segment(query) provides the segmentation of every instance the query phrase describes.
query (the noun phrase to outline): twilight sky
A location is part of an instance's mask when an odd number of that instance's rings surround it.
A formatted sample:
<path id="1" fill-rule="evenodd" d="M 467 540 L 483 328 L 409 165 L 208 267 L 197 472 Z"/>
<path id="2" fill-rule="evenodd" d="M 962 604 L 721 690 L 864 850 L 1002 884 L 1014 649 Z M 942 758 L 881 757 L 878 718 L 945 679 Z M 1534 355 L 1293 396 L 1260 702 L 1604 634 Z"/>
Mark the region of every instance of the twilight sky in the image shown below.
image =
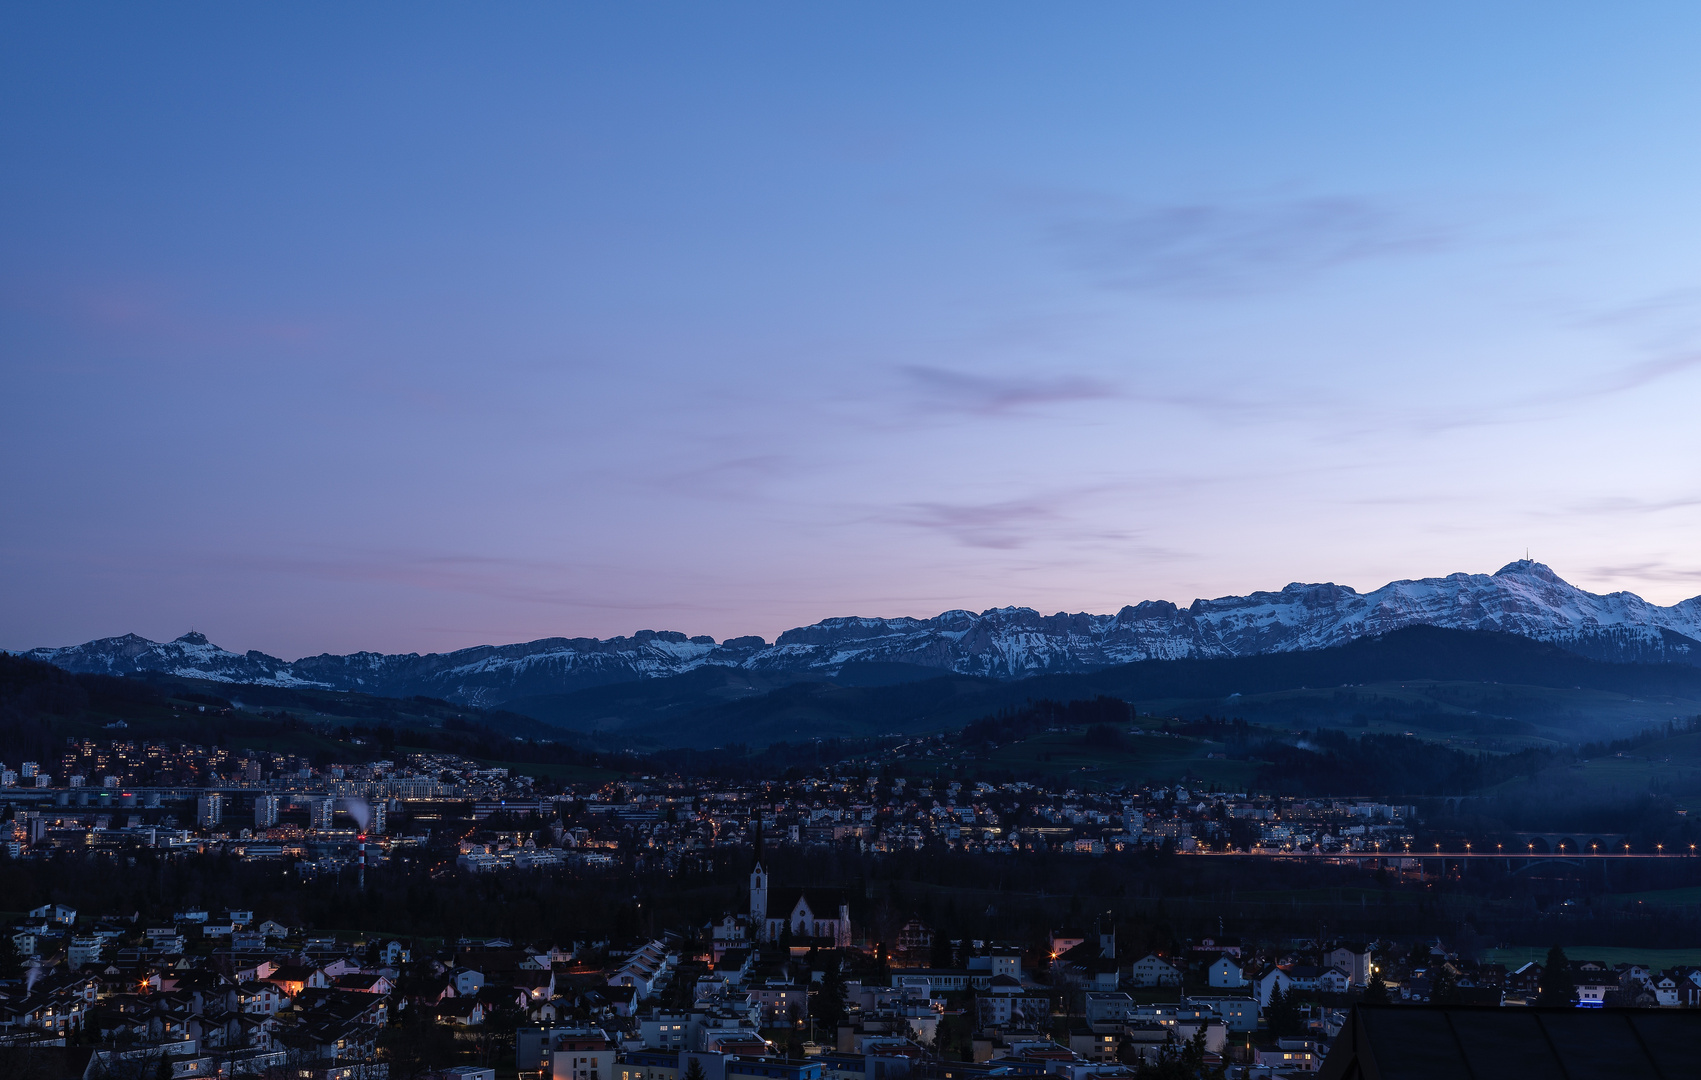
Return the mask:
<path id="1" fill-rule="evenodd" d="M 1576 584 L 1669 602 L 1701 592 L 1701 15 L 1693 4 L 1599 5 L 1009 5 L 6 5 L 0 27 L 0 649 L 58 645 L 133 631 L 158 640 L 196 627 L 224 646 L 292 657 L 323 651 L 412 651 L 649 628 L 765 636 L 830 615 L 919 615 L 1008 604 L 1090 611 L 1330 580 L 1370 590 L 1394 578 L 1494 569 L 1529 550 Z"/>

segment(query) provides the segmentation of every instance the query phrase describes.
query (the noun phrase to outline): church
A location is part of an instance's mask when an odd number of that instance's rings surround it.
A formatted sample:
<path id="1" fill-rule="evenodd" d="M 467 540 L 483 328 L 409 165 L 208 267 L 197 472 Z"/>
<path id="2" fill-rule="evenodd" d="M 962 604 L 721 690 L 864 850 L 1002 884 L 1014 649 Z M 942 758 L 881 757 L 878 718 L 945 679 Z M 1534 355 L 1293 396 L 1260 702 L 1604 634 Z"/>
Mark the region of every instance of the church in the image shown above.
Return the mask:
<path id="1" fill-rule="evenodd" d="M 800 945 L 812 940 L 838 947 L 849 947 L 851 943 L 851 927 L 847 897 L 843 890 L 827 889 L 784 889 L 771 891 L 768 874 L 758 859 L 750 875 L 750 921 L 758 941 L 779 941 L 786 928 L 790 928 L 792 940 Z"/>

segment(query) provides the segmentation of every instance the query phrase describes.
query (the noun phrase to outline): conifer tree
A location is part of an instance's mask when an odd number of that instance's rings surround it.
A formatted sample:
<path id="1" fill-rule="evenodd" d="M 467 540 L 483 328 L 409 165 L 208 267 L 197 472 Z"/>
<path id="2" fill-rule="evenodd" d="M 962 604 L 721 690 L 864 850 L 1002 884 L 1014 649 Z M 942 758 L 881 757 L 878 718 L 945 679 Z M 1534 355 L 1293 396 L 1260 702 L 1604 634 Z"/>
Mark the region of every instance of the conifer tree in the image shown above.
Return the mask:
<path id="1" fill-rule="evenodd" d="M 1372 974 L 1363 996 L 1363 1001 L 1368 1004 L 1385 1004 L 1389 1002 L 1390 997 L 1386 981 L 1379 969 Z"/>
<path id="2" fill-rule="evenodd" d="M 1577 1000 L 1570 962 L 1559 945 L 1555 944 L 1549 951 L 1538 985 L 1537 1006 L 1568 1007 L 1575 1006 Z"/>

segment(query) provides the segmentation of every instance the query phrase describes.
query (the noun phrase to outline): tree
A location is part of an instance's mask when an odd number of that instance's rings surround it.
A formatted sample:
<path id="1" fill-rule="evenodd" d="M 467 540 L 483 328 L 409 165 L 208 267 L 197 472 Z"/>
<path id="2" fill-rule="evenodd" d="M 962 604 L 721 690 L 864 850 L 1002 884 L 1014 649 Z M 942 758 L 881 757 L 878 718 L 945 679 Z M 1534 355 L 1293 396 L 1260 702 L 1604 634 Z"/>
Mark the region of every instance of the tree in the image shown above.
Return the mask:
<path id="1" fill-rule="evenodd" d="M 1570 962 L 1560 947 L 1556 944 L 1549 951 L 1538 985 L 1537 1006 L 1554 1007 L 1571 1007 L 1576 1005 L 1577 1000 Z"/>
<path id="2" fill-rule="evenodd" d="M 1206 1025 L 1202 1022 L 1196 1027 L 1193 1035 L 1182 1049 L 1180 1059 L 1185 1066 L 1192 1070 L 1197 1070 L 1203 1066 L 1207 1047 Z"/>
<path id="3" fill-rule="evenodd" d="M 696 1057 L 691 1057 L 688 1062 L 682 1080 L 706 1080 L 706 1076 L 700 1062 Z"/>
<path id="4" fill-rule="evenodd" d="M 10 936 L 0 938 L 0 981 L 8 981 L 17 979 L 21 977 L 24 969 L 23 960 Z"/>
<path id="5" fill-rule="evenodd" d="M 422 1005 L 414 1005 L 401 1011 L 399 1021 L 384 1028 L 378 1036 L 380 1060 L 389 1064 L 390 1080 L 408 1080 L 448 1064 L 457 1050 L 453 1033 L 445 1026 L 433 1022 Z"/>
<path id="6" fill-rule="evenodd" d="M 505 1000 L 494 1006 L 487 1012 L 480 1036 L 480 1042 L 485 1044 L 487 1062 L 511 1059 L 514 1053 L 517 1030 L 521 1023 L 527 1019 L 526 1013 L 512 1000 Z"/>
<path id="7" fill-rule="evenodd" d="M 950 938 L 943 931 L 935 931 L 932 941 L 929 966 L 933 968 L 951 968 L 954 963 L 954 952 Z"/>
<path id="8" fill-rule="evenodd" d="M 1379 969 L 1373 973 L 1362 998 L 1365 1004 L 1386 1004 L 1391 1000 L 1385 979 Z"/>
<path id="9" fill-rule="evenodd" d="M 1198 1069 L 1186 1061 L 1187 1049 L 1180 1045 L 1172 1028 L 1168 1033 L 1164 1045 L 1159 1049 L 1155 1060 L 1143 1060 L 1138 1063 L 1135 1073 L 1136 1080 L 1194 1080 L 1199 1074 Z"/>
<path id="10" fill-rule="evenodd" d="M 934 1049 L 942 1060 L 973 1061 L 972 1038 L 972 1026 L 964 1016 L 947 1014 L 937 1022 L 934 1037 Z"/>
<path id="11" fill-rule="evenodd" d="M 846 990 L 843 974 L 840 968 L 840 958 L 833 953 L 827 961 L 817 998 L 817 1006 L 813 1011 L 836 1033 L 837 1027 L 845 1021 Z"/>
<path id="12" fill-rule="evenodd" d="M 1140 1053 L 1130 1038 L 1125 1033 L 1118 1043 L 1116 1058 L 1122 1065 L 1137 1066 L 1142 1060 Z"/>
<path id="13" fill-rule="evenodd" d="M 1299 1033 L 1302 1025 L 1297 1003 L 1292 993 L 1284 993 L 1279 980 L 1272 989 L 1269 1002 L 1265 1009 L 1266 1023 L 1272 1033 L 1279 1035 L 1290 1035 Z"/>
<path id="14" fill-rule="evenodd" d="M 1462 998 L 1457 982 L 1457 978 L 1452 969 L 1446 964 L 1441 964 L 1435 969 L 1435 973 L 1431 980 L 1431 990 L 1430 999 L 1431 1003 L 1441 1005 L 1461 1004 Z"/>

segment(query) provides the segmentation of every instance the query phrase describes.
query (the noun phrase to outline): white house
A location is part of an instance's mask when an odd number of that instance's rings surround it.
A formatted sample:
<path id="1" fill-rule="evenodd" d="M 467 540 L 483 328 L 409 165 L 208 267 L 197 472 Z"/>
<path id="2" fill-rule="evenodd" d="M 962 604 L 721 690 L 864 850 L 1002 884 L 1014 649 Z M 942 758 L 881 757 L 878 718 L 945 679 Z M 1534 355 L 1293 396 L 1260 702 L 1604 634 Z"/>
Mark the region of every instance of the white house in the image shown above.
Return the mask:
<path id="1" fill-rule="evenodd" d="M 1149 954 L 1132 964 L 1130 971 L 1130 984 L 1136 987 L 1180 986 L 1182 981 L 1181 972 L 1171 964 L 1154 954 Z"/>
<path id="2" fill-rule="evenodd" d="M 1349 991 L 1352 985 L 1351 977 L 1339 967 L 1331 967 L 1317 978 L 1317 988 L 1322 991 L 1330 993 L 1343 994 Z"/>
<path id="3" fill-rule="evenodd" d="M 92 936 L 72 936 L 67 952 L 67 963 L 73 970 L 88 965 L 98 963 L 101 957 L 102 939 Z"/>
<path id="4" fill-rule="evenodd" d="M 1678 982 L 1668 974 L 1660 977 L 1654 984 L 1654 991 L 1658 1004 L 1663 1007 L 1677 1007 L 1680 1003 L 1678 988 Z"/>
<path id="5" fill-rule="evenodd" d="M 1253 984 L 1260 1008 L 1267 1007 L 1274 989 L 1279 985 L 1285 997 L 1293 991 L 1293 984 L 1287 973 L 1276 967 L 1272 966 L 1257 977 Z"/>
<path id="6" fill-rule="evenodd" d="M 485 976 L 479 971 L 469 968 L 462 968 L 454 972 L 453 981 L 457 995 L 463 997 L 474 995 L 485 985 Z"/>
<path id="7" fill-rule="evenodd" d="M 1368 985 L 1372 964 L 1372 954 L 1368 945 L 1352 944 L 1343 944 L 1325 953 L 1321 965 L 1326 968 L 1339 968 L 1346 973 L 1351 983 L 1360 986 Z"/>
<path id="8" fill-rule="evenodd" d="M 1616 982 L 1610 982 L 1596 974 L 1581 978 L 1576 985 L 1576 990 L 1580 1007 L 1603 1007 L 1607 992 L 1618 989 Z"/>
<path id="9" fill-rule="evenodd" d="M 1134 1015 L 1135 1005 L 1129 994 L 1122 993 L 1087 992 L 1085 996 L 1085 1011 L 1089 1025 L 1110 1024 L 1119 1024 L 1127 1022 Z"/>
<path id="10" fill-rule="evenodd" d="M 1244 987 L 1247 983 L 1243 970 L 1236 960 L 1224 954 L 1211 964 L 1208 969 L 1208 982 L 1211 987 L 1231 989 Z"/>
<path id="11" fill-rule="evenodd" d="M 29 911 L 30 918 L 48 920 L 63 925 L 69 926 L 75 924 L 77 917 L 76 909 L 63 904 L 48 904 Z"/>
<path id="12" fill-rule="evenodd" d="M 1319 990 L 1319 980 L 1324 972 L 1317 967 L 1306 965 L 1293 965 L 1287 969 L 1287 975 L 1294 987 L 1301 990 Z"/>
<path id="13" fill-rule="evenodd" d="M 663 940 L 658 939 L 650 942 L 627 957 L 620 968 L 609 975 L 607 981 L 610 986 L 635 988 L 640 998 L 646 998 L 655 992 L 658 986 L 675 968 L 678 958 L 676 953 L 671 952 Z"/>

